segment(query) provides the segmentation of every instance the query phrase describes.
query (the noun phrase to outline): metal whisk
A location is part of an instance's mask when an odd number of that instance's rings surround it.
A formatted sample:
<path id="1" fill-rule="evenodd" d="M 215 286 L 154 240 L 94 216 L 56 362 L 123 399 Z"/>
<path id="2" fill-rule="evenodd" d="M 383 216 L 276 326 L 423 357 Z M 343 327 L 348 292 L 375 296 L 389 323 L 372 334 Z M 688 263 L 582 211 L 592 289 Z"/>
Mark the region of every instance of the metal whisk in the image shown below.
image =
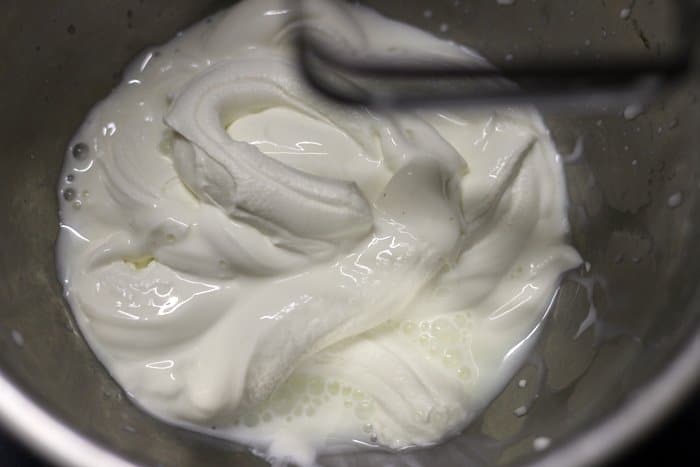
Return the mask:
<path id="1" fill-rule="evenodd" d="M 677 37 L 672 48 L 665 53 L 639 57 L 618 55 L 605 57 L 546 60 L 536 59 L 518 63 L 504 63 L 499 65 L 414 63 L 403 61 L 365 58 L 333 49 L 316 38 L 311 31 L 303 28 L 298 37 L 299 60 L 304 74 L 312 86 L 330 98 L 346 103 L 373 106 L 409 107 L 438 104 L 442 105 L 455 103 L 461 106 L 484 106 L 522 104 L 536 104 L 540 106 L 576 105 L 596 103 L 641 102 L 668 86 L 672 85 L 691 71 L 697 26 L 700 18 L 700 2 L 693 0 L 669 0 L 675 10 Z M 518 85 L 494 85 L 494 80 L 514 82 Z M 303 15 L 304 1 L 299 1 L 299 8 Z"/>

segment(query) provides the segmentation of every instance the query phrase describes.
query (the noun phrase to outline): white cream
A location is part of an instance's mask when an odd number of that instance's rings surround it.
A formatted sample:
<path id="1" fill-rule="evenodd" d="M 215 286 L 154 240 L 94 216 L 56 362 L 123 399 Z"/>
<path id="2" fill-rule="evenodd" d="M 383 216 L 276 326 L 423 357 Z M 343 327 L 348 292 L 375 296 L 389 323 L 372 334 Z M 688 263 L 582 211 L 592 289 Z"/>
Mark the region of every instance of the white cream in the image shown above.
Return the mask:
<path id="1" fill-rule="evenodd" d="M 126 71 L 123 84 L 94 109 L 77 135 L 65 163 L 58 258 L 66 294 L 88 343 L 135 402 L 151 413 L 173 423 L 254 446 L 266 454 L 310 464 L 319 452 L 338 452 L 373 444 L 396 449 L 435 443 L 464 427 L 488 404 L 523 362 L 563 272 L 581 263 L 577 253 L 566 244 L 566 193 L 559 159 L 535 110 L 481 111 L 433 110 L 416 113 L 383 114 L 331 104 L 308 90 L 296 71 L 291 41 L 296 23 L 282 0 L 248 0 L 196 26 L 159 49 L 148 52 Z M 342 7 L 341 16 L 324 2 L 310 21 L 316 31 L 372 53 L 424 54 L 450 60 L 478 60 L 475 54 L 359 7 Z"/>

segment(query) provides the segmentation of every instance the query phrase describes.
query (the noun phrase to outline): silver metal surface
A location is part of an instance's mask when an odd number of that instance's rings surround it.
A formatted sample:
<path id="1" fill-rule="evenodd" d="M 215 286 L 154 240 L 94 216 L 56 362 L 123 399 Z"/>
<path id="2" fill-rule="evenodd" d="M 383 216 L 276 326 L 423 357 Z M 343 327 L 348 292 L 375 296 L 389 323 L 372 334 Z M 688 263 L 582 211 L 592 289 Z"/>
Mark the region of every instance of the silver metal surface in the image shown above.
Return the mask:
<path id="1" fill-rule="evenodd" d="M 545 114 L 554 138 L 565 157 L 571 202 L 572 241 L 591 265 L 567 277 L 555 302 L 534 355 L 483 415 L 460 436 L 432 448 L 395 454 L 382 452 L 323 458 L 324 464 L 335 466 L 395 465 L 400 466 L 505 465 L 581 466 L 606 459 L 639 438 L 695 387 L 700 369 L 700 207 L 698 203 L 700 155 L 699 82 L 687 81 L 636 116 L 637 112 L 605 114 L 605 103 L 587 103 L 587 116 Z M 174 428 L 141 413 L 113 382 L 76 332 L 56 279 L 53 251 L 57 230 L 57 179 L 68 141 L 94 103 L 103 98 L 118 81 L 120 70 L 144 47 L 164 42 L 179 30 L 227 3 L 214 0 L 93 0 L 58 2 L 47 0 L 7 0 L 0 16 L 0 103 L 0 240 L 0 420 L 17 436 L 59 464 L 119 466 L 127 462 L 149 465 L 266 465 L 239 447 Z M 433 2 L 427 15 L 425 2 L 367 1 L 384 13 L 475 48 L 490 58 L 531 53 L 546 54 L 554 45 L 572 53 L 587 47 L 628 47 L 647 55 L 664 49 L 663 38 L 650 32 L 662 18 L 653 11 L 653 2 L 637 2 L 628 19 L 620 19 L 620 10 L 629 6 L 629 1 L 521 0 L 506 8 L 487 0 Z M 552 441 L 543 452 L 532 449 L 536 438 Z M 527 404 L 527 416 L 517 417 L 513 410 Z M 518 380 L 527 379 L 527 387 L 521 389 Z"/>

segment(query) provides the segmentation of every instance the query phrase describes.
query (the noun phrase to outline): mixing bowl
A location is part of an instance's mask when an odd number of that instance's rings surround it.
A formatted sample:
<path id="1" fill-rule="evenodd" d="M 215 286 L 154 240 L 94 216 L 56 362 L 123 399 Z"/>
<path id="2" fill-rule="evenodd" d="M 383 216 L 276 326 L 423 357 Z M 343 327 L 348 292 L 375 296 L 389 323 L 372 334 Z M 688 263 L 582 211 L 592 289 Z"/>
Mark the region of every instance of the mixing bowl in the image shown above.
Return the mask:
<path id="1" fill-rule="evenodd" d="M 572 240 L 587 264 L 565 278 L 532 357 L 483 415 L 460 436 L 436 447 L 399 453 L 374 452 L 323 458 L 324 465 L 538 465 L 569 466 L 586 465 L 608 458 L 643 435 L 691 391 L 700 371 L 699 293 L 700 253 L 698 103 L 699 84 L 690 78 L 639 113 L 587 106 L 585 115 L 545 114 L 554 138 L 565 157 L 569 185 Z M 45 0 L 5 0 L 0 18 L 0 56 L 4 71 L 0 75 L 0 136 L 2 164 L 0 191 L 0 419 L 13 434 L 56 463 L 76 466 L 159 465 L 265 465 L 243 448 L 165 425 L 138 410 L 108 375 L 78 334 L 63 298 L 54 267 L 54 243 L 59 227 L 57 216 L 57 180 L 67 143 L 92 105 L 105 96 L 120 78 L 120 71 L 143 47 L 161 43 L 189 24 L 226 5 L 218 0 L 99 0 L 60 2 Z M 637 2 L 629 13 L 627 1 L 454 1 L 439 2 L 369 1 L 382 12 L 473 47 L 495 61 L 530 55 L 548 57 L 557 50 L 570 58 L 591 50 L 625 49 L 646 56 L 663 53 L 667 45 L 663 30 L 667 17 L 655 2 Z"/>

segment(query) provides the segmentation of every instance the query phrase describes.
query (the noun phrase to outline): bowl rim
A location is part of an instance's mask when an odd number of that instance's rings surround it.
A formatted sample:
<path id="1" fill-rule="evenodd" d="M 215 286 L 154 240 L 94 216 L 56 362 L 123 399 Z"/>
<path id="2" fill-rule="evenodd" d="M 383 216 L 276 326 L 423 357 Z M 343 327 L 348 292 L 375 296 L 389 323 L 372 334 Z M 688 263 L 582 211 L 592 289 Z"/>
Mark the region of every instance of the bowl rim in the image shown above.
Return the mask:
<path id="1" fill-rule="evenodd" d="M 616 456 L 650 433 L 657 424 L 667 417 L 687 399 L 700 382 L 700 327 L 687 340 L 676 355 L 655 378 L 619 406 L 616 410 L 581 434 L 555 445 L 540 458 L 525 464 L 534 467 L 559 467 L 563 466 L 580 467 L 599 464 Z M 21 391 L 6 374 L 0 371 L 0 423 L 20 441 L 51 462 L 68 467 L 91 467 L 98 465 L 105 467 L 128 467 L 137 465 L 92 439 L 75 431 Z"/>
<path id="2" fill-rule="evenodd" d="M 89 467 L 97 465 L 108 467 L 128 467 L 136 465 L 126 460 L 103 446 L 72 429 L 25 394 L 0 370 L 0 422 L 9 433 L 47 460 L 62 466 Z"/>
<path id="3" fill-rule="evenodd" d="M 618 408 L 578 436 L 574 436 L 560 445 L 554 447 L 541 458 L 529 463 L 530 467 L 558 467 L 566 465 L 580 467 L 599 465 L 620 455 L 653 433 L 660 423 L 667 419 L 687 401 L 695 390 L 700 388 L 700 328 L 696 328 L 686 340 L 675 355 L 656 376 L 622 402 Z"/>

